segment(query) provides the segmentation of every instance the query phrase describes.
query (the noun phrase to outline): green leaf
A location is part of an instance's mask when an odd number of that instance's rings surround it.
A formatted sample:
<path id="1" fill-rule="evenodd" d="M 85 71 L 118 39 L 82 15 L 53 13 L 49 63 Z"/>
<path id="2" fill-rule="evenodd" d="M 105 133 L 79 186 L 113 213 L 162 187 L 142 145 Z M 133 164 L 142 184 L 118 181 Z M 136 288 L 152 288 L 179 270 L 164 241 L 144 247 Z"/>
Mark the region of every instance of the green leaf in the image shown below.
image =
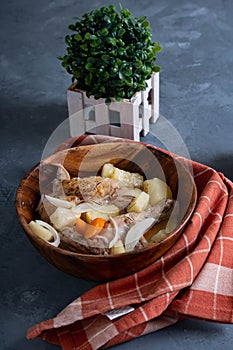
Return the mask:
<path id="1" fill-rule="evenodd" d="M 86 43 L 84 44 L 83 44 L 79 47 L 83 49 L 81 50 L 88 51 L 88 47 Z"/>
<path id="2" fill-rule="evenodd" d="M 99 89 L 99 91 L 103 93 L 107 91 L 106 90 L 104 86 L 101 86 Z"/>
<path id="3" fill-rule="evenodd" d="M 117 14 L 113 13 L 109 16 L 110 18 L 111 23 L 114 23 L 116 16 L 116 15 Z"/>
<path id="4" fill-rule="evenodd" d="M 113 45 L 114 46 L 116 46 L 117 42 L 117 39 L 115 38 L 109 38 L 107 42 Z"/>
<path id="5" fill-rule="evenodd" d="M 107 28 L 103 28 L 101 31 L 102 36 L 104 36 L 104 37 L 108 35 L 108 29 Z"/>
<path id="6" fill-rule="evenodd" d="M 100 43 L 99 39 L 92 41 L 90 44 L 91 47 L 94 48 L 98 47 L 100 44 Z"/>
<path id="7" fill-rule="evenodd" d="M 138 61 L 134 62 L 134 67 L 140 69 L 141 69 L 142 65 L 143 65 L 141 61 Z"/>
<path id="8" fill-rule="evenodd" d="M 154 43 L 154 51 L 156 52 L 160 52 L 162 49 L 162 47 L 159 42 L 155 42 L 157 43 Z"/>
<path id="9" fill-rule="evenodd" d="M 109 97 L 108 96 L 105 100 L 106 105 L 107 104 L 110 104 L 111 102 L 111 98 Z"/>
<path id="10" fill-rule="evenodd" d="M 119 76 L 120 80 L 124 80 L 125 78 L 124 74 L 120 71 L 119 72 Z"/>
<path id="11" fill-rule="evenodd" d="M 119 47 L 118 50 L 118 54 L 119 56 L 123 56 L 125 54 L 125 50 L 123 48 Z"/>
<path id="12" fill-rule="evenodd" d="M 154 66 L 153 69 L 154 72 L 160 72 L 161 68 L 160 66 Z"/>
<path id="13" fill-rule="evenodd" d="M 65 68 L 67 68 L 67 64 L 64 60 L 62 63 L 62 66 Z"/>
<path id="14" fill-rule="evenodd" d="M 87 32 L 85 35 L 85 39 L 88 40 L 92 39 L 91 38 L 91 33 Z"/>
<path id="15" fill-rule="evenodd" d="M 112 80 L 110 84 L 111 84 L 112 88 L 116 90 L 117 89 L 118 91 L 120 87 L 121 88 L 123 86 L 124 82 L 120 80 Z"/>
<path id="16" fill-rule="evenodd" d="M 87 63 L 85 66 L 85 67 L 87 70 L 91 70 L 93 67 L 91 63 Z"/>
<path id="17" fill-rule="evenodd" d="M 107 24 L 111 24 L 111 20 L 109 16 L 105 15 L 104 18 L 104 20 Z"/>
<path id="18" fill-rule="evenodd" d="M 125 76 L 125 82 L 126 84 L 131 86 L 133 83 L 133 78 L 131 77 Z"/>
<path id="19" fill-rule="evenodd" d="M 142 16 L 139 18 L 139 22 L 143 22 L 146 18 L 146 16 Z"/>
<path id="20" fill-rule="evenodd" d="M 128 77 L 132 76 L 132 70 L 130 69 L 124 69 L 123 72 L 124 75 Z"/>
<path id="21" fill-rule="evenodd" d="M 114 5 L 110 5 L 109 8 L 110 11 L 115 12 L 116 12 L 116 9 Z"/>
<path id="22" fill-rule="evenodd" d="M 105 54 L 101 56 L 101 59 L 104 61 L 108 61 L 111 57 L 109 55 Z"/>
<path id="23" fill-rule="evenodd" d="M 106 82 L 109 78 L 109 73 L 106 71 L 103 72 L 103 77 Z"/>
<path id="24" fill-rule="evenodd" d="M 145 28 L 149 27 L 150 25 L 149 21 L 146 21 L 142 23 L 142 26 Z"/>
<path id="25" fill-rule="evenodd" d="M 121 28 L 118 32 L 118 37 L 120 37 L 124 35 L 126 31 L 124 28 Z M 122 43 L 122 40 L 121 41 Z"/>
<path id="26" fill-rule="evenodd" d="M 68 35 L 65 36 L 65 41 L 68 46 L 71 44 L 71 37 Z"/>
<path id="27" fill-rule="evenodd" d="M 118 96 L 116 96 L 115 99 L 117 102 L 121 102 L 122 101 L 122 97 Z"/>
<path id="28" fill-rule="evenodd" d="M 85 84 L 88 85 L 92 84 L 93 78 L 92 74 L 90 73 L 86 75 L 85 78 Z"/>
<path id="29" fill-rule="evenodd" d="M 78 41 L 82 41 L 82 36 L 79 34 L 75 34 L 74 37 L 75 40 Z"/>
<path id="30" fill-rule="evenodd" d="M 131 16 L 131 12 L 127 9 L 123 10 L 121 12 L 124 17 L 125 15 L 125 18 L 129 18 Z"/>
<path id="31" fill-rule="evenodd" d="M 76 29 L 75 25 L 71 24 L 68 26 L 69 31 L 70 30 L 73 31 L 77 30 Z"/>
<path id="32" fill-rule="evenodd" d="M 117 73 L 118 71 L 118 67 L 116 66 L 115 65 L 112 69 L 113 74 L 114 73 Z"/>

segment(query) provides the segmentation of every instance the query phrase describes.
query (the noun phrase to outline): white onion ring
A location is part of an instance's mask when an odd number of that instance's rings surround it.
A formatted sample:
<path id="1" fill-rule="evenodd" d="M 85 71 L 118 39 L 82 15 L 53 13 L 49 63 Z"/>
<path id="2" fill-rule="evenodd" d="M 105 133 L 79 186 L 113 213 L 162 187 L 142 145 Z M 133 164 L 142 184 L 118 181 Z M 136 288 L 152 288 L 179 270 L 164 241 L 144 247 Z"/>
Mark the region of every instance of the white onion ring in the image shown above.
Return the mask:
<path id="1" fill-rule="evenodd" d="M 41 226 L 47 229 L 53 234 L 54 240 L 53 242 L 47 241 L 46 242 L 53 246 L 58 247 L 60 243 L 60 237 L 58 233 L 52 226 L 45 222 L 41 220 L 35 220 L 36 223 Z"/>
<path id="2" fill-rule="evenodd" d="M 72 202 L 61 199 L 47 195 L 45 195 L 45 198 L 53 205 L 57 207 L 61 207 L 63 208 L 70 209 L 74 207 L 74 203 L 72 203 Z"/>
<path id="3" fill-rule="evenodd" d="M 84 202 L 85 203 L 81 203 L 73 207 L 72 210 L 74 212 L 80 213 L 84 213 L 90 210 L 93 210 L 93 206 L 90 203 Z"/>
<path id="4" fill-rule="evenodd" d="M 114 237 L 109 243 L 109 248 L 111 248 L 115 245 L 119 238 L 119 228 L 117 222 L 111 217 L 109 218 L 114 227 L 115 230 Z"/>
<path id="5" fill-rule="evenodd" d="M 130 228 L 126 236 L 125 241 L 125 247 L 126 251 L 132 251 L 135 247 L 141 238 L 148 229 L 154 224 L 155 220 L 154 218 L 147 218 L 137 223 Z"/>

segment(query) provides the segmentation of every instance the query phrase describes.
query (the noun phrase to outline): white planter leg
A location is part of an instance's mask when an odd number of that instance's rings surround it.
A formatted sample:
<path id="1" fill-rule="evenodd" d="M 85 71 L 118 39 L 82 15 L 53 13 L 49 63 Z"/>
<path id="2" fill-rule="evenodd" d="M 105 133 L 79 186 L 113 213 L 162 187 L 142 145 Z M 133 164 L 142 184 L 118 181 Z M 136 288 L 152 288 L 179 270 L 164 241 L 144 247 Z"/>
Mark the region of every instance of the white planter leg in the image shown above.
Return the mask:
<path id="1" fill-rule="evenodd" d="M 152 79 L 152 83 L 153 87 L 152 92 L 152 115 L 151 122 L 154 123 L 156 122 L 159 116 L 159 90 L 160 86 L 159 81 L 159 76 L 160 78 L 159 72 L 154 74 L 153 73 Z"/>

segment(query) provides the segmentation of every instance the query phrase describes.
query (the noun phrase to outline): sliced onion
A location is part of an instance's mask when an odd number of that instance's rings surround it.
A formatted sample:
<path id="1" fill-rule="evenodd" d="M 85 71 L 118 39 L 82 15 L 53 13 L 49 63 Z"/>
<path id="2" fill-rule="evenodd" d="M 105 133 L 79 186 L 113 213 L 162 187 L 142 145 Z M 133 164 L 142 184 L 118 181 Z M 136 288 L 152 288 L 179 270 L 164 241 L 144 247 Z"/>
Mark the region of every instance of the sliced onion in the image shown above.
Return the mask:
<path id="1" fill-rule="evenodd" d="M 73 207 L 72 206 L 72 211 L 82 213 L 86 212 L 90 210 L 93 210 L 98 212 L 103 213 L 110 215 L 115 215 L 119 214 L 119 209 L 118 207 L 114 205 L 110 205 L 106 204 L 107 205 L 102 205 L 95 203 L 87 202 L 83 202 L 85 203 L 81 203 Z"/>
<path id="2" fill-rule="evenodd" d="M 60 207 L 70 209 L 74 207 L 74 203 L 54 197 L 47 195 L 45 195 L 45 198 L 52 204 L 57 207 Z"/>
<path id="3" fill-rule="evenodd" d="M 155 220 L 154 218 L 148 218 L 137 223 L 129 229 L 125 239 L 125 247 L 126 251 L 132 251 L 135 247 L 141 238 L 148 229 L 154 224 Z"/>
<path id="4" fill-rule="evenodd" d="M 115 215 L 119 214 L 119 208 L 116 206 L 112 204 L 110 204 L 102 205 L 94 203 L 89 203 L 91 207 L 91 209 L 99 212 L 104 213 L 111 215 Z"/>
<path id="5" fill-rule="evenodd" d="M 72 210 L 74 212 L 80 213 L 84 213 L 88 211 L 93 210 L 93 206 L 89 203 L 85 202 L 83 203 L 81 203 L 73 207 Z"/>
<path id="6" fill-rule="evenodd" d="M 110 241 L 109 246 L 109 248 L 111 248 L 115 245 L 119 238 L 119 227 L 116 221 L 111 217 L 109 218 L 114 227 L 115 232 L 114 233 L 114 238 Z"/>
<path id="7" fill-rule="evenodd" d="M 48 230 L 52 233 L 54 240 L 50 242 L 51 241 L 45 241 L 48 243 L 56 247 L 58 247 L 60 243 L 60 237 L 58 233 L 52 226 L 45 222 L 41 220 L 35 220 L 36 223 L 44 228 L 48 229 Z"/>

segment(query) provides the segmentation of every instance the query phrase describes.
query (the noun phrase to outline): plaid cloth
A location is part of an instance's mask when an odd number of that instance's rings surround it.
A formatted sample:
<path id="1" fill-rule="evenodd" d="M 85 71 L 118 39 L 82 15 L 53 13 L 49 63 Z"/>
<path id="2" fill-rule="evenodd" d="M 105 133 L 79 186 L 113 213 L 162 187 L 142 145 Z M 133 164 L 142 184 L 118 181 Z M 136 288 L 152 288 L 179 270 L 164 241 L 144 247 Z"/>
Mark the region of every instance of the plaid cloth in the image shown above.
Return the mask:
<path id="1" fill-rule="evenodd" d="M 109 347 L 114 345 L 157 330 L 172 324 L 184 318 L 197 318 L 212 321 L 227 323 L 233 323 L 233 195 L 233 183 L 215 170 L 204 165 L 175 156 L 182 162 L 192 164 L 194 177 L 198 192 L 198 201 L 194 212 L 188 224 L 180 238 L 169 251 L 153 264 L 137 273 L 124 278 L 97 286 L 75 300 L 54 318 L 40 323 L 29 329 L 27 335 L 28 339 L 38 337 L 55 344 L 60 344 L 63 350 L 89 350 Z M 83 136 L 76 139 L 71 139 L 62 145 L 59 150 L 73 146 L 109 141 L 119 141 L 119 139 L 102 136 Z M 102 314 L 108 311 L 129 305 L 134 307 L 134 311 L 113 320 Z"/>

